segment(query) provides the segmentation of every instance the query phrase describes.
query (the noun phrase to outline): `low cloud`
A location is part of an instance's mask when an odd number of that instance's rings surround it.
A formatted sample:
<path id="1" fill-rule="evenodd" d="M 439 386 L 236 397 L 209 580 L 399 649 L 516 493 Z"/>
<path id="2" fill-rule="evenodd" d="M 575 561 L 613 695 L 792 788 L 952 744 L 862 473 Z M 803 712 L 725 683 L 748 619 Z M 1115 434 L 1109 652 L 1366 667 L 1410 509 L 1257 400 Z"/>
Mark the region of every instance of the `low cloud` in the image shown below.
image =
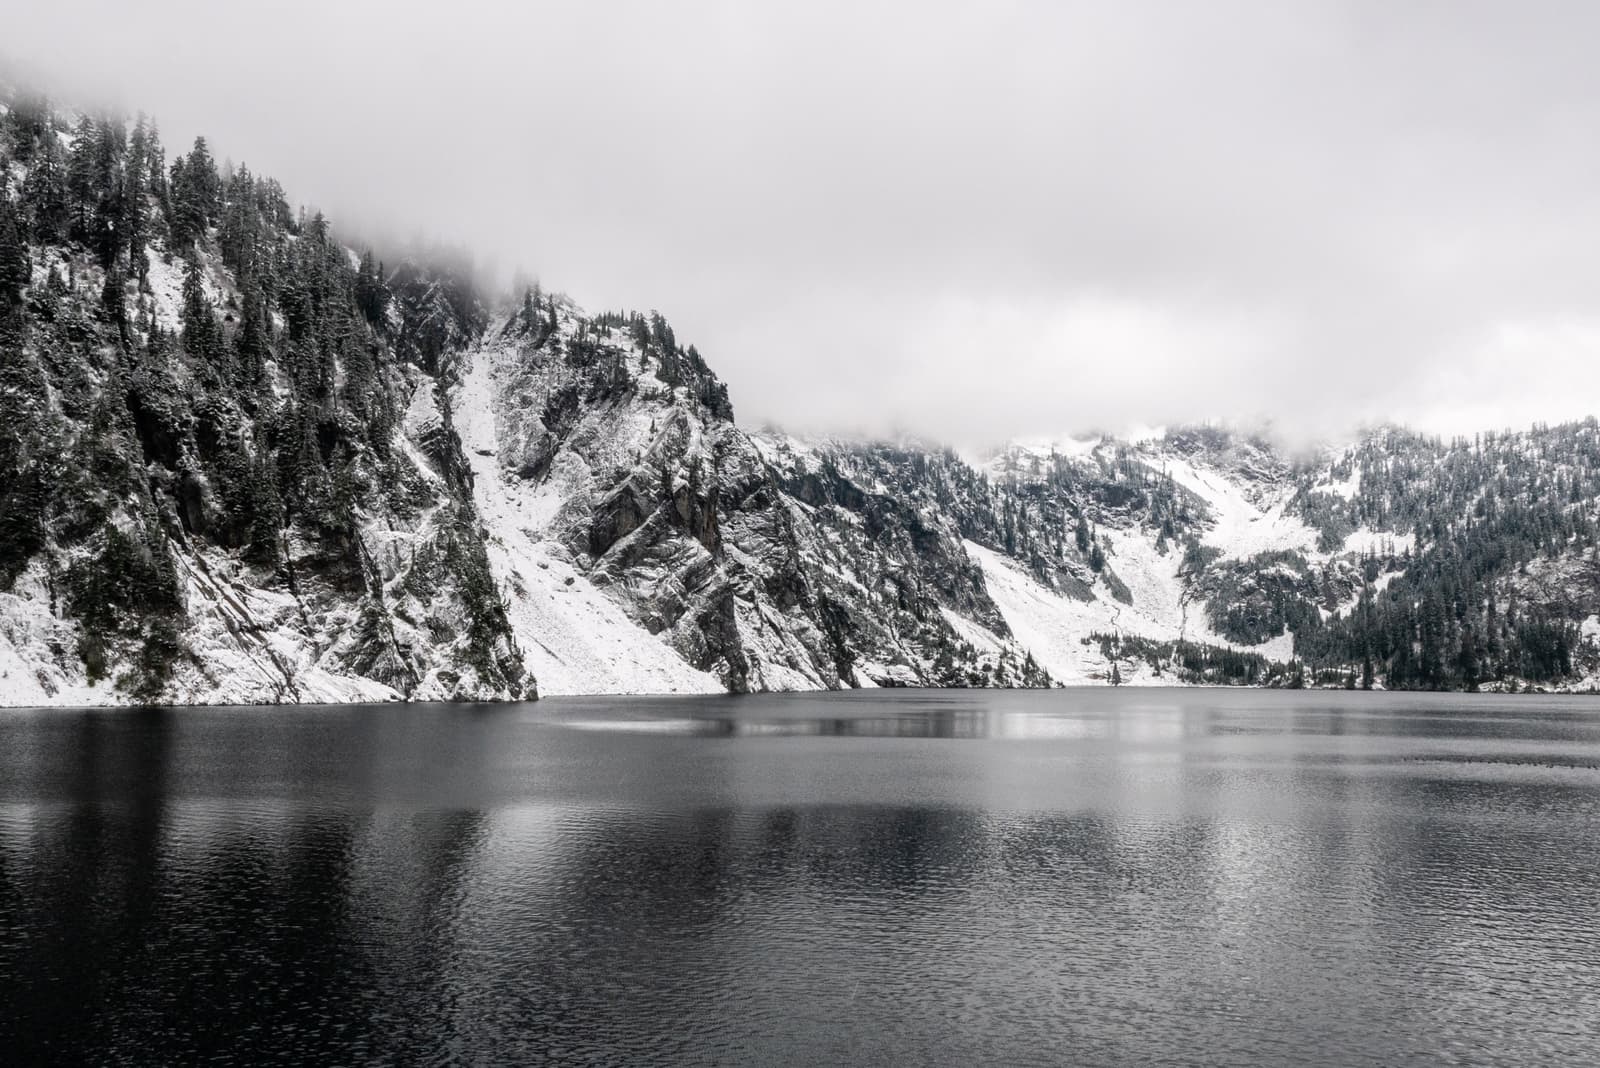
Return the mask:
<path id="1" fill-rule="evenodd" d="M 31 6 L 5 15 L 8 64 L 62 97 L 111 101 L 157 114 L 170 152 L 196 133 L 354 229 L 467 244 L 505 275 L 520 267 L 591 307 L 658 307 L 728 380 L 741 418 L 807 428 L 905 429 L 963 442 L 1193 419 L 1271 419 L 1305 433 L 1334 433 L 1362 420 L 1403 419 L 1445 432 L 1578 416 L 1600 406 L 1600 142 L 1600 70 L 1589 55 L 1600 13 L 1583 4 L 1301 2 L 900 4 L 815 2 L 783 8 L 725 2 L 550 4 L 285 3 L 247 19 L 195 1 Z"/>

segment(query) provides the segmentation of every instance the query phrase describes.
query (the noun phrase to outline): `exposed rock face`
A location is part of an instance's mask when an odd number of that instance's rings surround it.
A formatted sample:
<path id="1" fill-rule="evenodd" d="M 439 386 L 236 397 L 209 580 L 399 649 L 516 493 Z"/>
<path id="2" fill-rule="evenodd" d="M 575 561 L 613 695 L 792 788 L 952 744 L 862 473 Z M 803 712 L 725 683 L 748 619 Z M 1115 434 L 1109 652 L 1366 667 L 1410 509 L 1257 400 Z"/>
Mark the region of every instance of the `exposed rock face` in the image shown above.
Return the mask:
<path id="1" fill-rule="evenodd" d="M 498 497 L 529 502 L 512 522 L 537 514 L 539 525 L 520 529 L 560 553 L 583 581 L 604 592 L 634 623 L 730 691 L 908 684 L 1040 684 L 1046 679 L 1015 646 L 948 520 L 929 522 L 880 495 L 867 494 L 831 466 L 807 473 L 805 458 L 783 443 L 757 441 L 735 426 L 724 388 L 693 350 L 680 350 L 659 318 L 585 317 L 568 305 L 544 299 L 497 323 L 469 356 L 468 380 L 453 399 L 458 424 L 471 424 L 480 504 L 488 513 Z M 992 629 L 992 649 L 973 649 L 940 610 L 963 610 Z"/>

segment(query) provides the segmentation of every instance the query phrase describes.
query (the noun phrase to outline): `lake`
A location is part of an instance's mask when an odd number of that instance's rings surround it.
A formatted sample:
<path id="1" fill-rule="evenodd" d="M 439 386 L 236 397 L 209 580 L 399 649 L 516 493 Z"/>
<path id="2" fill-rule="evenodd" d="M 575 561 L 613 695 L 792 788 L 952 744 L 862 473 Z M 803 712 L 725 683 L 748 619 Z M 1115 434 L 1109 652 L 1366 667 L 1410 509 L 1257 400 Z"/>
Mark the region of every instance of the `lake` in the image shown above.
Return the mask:
<path id="1" fill-rule="evenodd" d="M 9 1064 L 256 1062 L 989 1065 L 997 1064 L 1195 1065 L 1595 1064 L 1600 1041 L 1600 703 L 1595 698 L 1103 688 L 1044 692 L 906 691 L 748 697 L 552 699 L 525 705 L 0 712 L 0 1059 Z"/>

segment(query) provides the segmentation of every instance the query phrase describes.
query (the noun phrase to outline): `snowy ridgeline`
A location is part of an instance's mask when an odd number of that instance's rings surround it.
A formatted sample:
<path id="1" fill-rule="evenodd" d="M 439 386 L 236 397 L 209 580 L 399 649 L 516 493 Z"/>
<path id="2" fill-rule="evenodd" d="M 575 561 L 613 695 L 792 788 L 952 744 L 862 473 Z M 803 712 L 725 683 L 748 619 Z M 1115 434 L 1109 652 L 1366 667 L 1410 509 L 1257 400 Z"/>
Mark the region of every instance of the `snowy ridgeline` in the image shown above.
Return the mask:
<path id="1" fill-rule="evenodd" d="M 1416 546 L 1415 533 L 1360 527 L 1331 538 L 1305 520 L 1307 499 L 1358 500 L 1361 472 L 1333 474 L 1341 458 L 1330 453 L 1318 474 L 1230 437 L 1202 444 L 1165 437 L 1014 446 L 975 466 L 934 448 L 746 435 L 695 395 L 696 383 L 659 374 L 660 353 L 551 300 L 547 320 L 531 332 L 515 313 L 495 321 L 459 358 L 443 392 L 417 381 L 395 439 L 422 478 L 437 484 L 446 476 L 428 446 L 447 425 L 460 438 L 490 564 L 522 660 L 542 694 L 701 693 L 894 685 L 1176 684 L 1205 678 L 1181 670 L 1181 645 L 1254 654 L 1277 669 L 1297 656 L 1287 624 L 1241 635 L 1218 601 L 1302 589 L 1320 620 L 1346 618 L 1402 575 Z M 325 612 L 310 626 L 295 596 L 221 549 L 174 548 L 186 597 L 185 658 L 167 700 L 212 703 L 372 701 L 455 697 L 426 679 L 408 692 L 353 671 L 344 647 L 357 610 Z M 73 653 L 79 638 L 36 562 L 0 598 L 0 704 L 90 705 L 130 700 L 110 679 L 90 684 Z M 408 529 L 369 521 L 364 542 L 380 562 L 412 553 L 429 532 L 426 512 Z M 155 318 L 176 317 L 171 279 L 156 274 Z M 1591 646 L 1598 630 L 1590 614 L 1581 632 Z M 1567 685 L 1589 686 L 1593 676 L 1577 670 Z M 1270 681 L 1255 674 L 1219 681 Z"/>
<path id="2" fill-rule="evenodd" d="M 531 332 L 516 314 L 497 319 L 460 357 L 444 391 L 417 382 L 396 440 L 425 480 L 445 477 L 427 445 L 447 425 L 459 436 L 492 571 L 525 665 L 542 694 L 693 693 L 896 685 L 1178 684 L 1205 678 L 1180 670 L 1182 645 L 1254 654 L 1277 671 L 1297 654 L 1287 625 L 1241 636 L 1216 602 L 1257 592 L 1256 581 L 1306 589 L 1320 620 L 1346 618 L 1402 575 L 1416 545 L 1415 533 L 1359 527 L 1332 539 L 1306 521 L 1300 503 L 1315 498 L 1357 499 L 1361 472 L 1334 475 L 1337 455 L 1323 458 L 1321 475 L 1257 449 L 1242 462 L 1235 438 L 1204 445 L 1169 437 L 1017 446 L 974 466 L 941 449 L 746 435 L 694 395 L 695 384 L 657 373 L 660 354 L 551 300 L 547 320 Z M 326 613 L 309 627 L 296 597 L 217 548 L 174 549 L 185 586 L 188 655 L 167 700 L 216 703 L 364 701 L 452 697 L 426 680 L 408 693 L 355 672 L 341 648 L 356 611 Z M 55 601 L 43 565 L 32 565 L 0 597 L 0 704 L 21 705 L 126 703 L 130 696 L 107 679 L 91 685 L 75 658 L 76 626 Z M 366 542 L 379 560 L 413 552 L 429 528 L 426 514 L 408 530 L 369 522 Z M 172 315 L 169 280 L 158 278 L 155 316 Z M 1232 568 L 1251 576 L 1246 589 L 1217 580 Z M 1600 629 L 1591 614 L 1581 628 L 1591 645 Z M 1576 671 L 1568 685 L 1589 686 L 1593 677 Z M 1037 504 L 1054 485 L 1056 504 Z"/>

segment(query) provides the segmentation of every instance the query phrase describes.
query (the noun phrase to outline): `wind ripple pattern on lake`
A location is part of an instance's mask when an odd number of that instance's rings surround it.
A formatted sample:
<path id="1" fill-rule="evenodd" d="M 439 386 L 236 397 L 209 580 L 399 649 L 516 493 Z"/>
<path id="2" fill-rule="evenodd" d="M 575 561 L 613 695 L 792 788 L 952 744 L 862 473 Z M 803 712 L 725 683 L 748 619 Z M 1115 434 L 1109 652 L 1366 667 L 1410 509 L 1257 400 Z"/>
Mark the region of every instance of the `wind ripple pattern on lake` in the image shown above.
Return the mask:
<path id="1" fill-rule="evenodd" d="M 6 1063 L 316 1062 L 717 1064 L 1593 1064 L 1600 1042 L 1600 704 L 1592 699 L 1191 690 L 1030 692 L 888 692 L 741 698 L 567 699 L 512 706 L 419 706 L 5 713 L 0 722 L 0 1046 Z"/>

